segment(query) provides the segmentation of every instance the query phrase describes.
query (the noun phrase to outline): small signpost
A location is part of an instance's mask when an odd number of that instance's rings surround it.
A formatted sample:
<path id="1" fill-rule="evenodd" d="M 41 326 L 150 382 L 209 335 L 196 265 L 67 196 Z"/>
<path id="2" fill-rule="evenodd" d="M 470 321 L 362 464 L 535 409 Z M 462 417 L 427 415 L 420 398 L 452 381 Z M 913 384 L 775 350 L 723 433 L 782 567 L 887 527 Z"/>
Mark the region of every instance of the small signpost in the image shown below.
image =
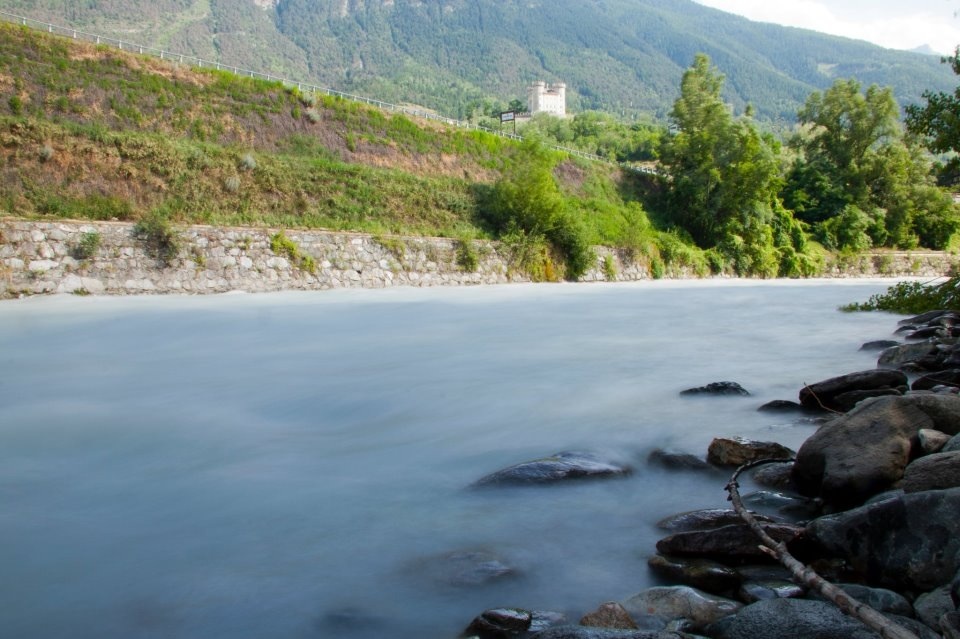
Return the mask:
<path id="1" fill-rule="evenodd" d="M 516 111 L 506 111 L 500 113 L 500 128 L 502 132 L 502 126 L 504 122 L 513 122 L 513 132 L 516 136 Z"/>

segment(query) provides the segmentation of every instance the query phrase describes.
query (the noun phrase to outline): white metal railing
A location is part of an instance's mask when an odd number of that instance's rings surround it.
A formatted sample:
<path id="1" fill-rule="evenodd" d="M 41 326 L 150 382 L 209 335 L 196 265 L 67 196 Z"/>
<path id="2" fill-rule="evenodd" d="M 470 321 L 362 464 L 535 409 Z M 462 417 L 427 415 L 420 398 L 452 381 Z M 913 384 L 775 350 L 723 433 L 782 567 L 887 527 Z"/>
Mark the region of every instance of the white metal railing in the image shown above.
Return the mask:
<path id="1" fill-rule="evenodd" d="M 56 25 L 0 10 L 0 19 L 54 34 L 109 46 L 143 55 L 150 55 L 175 63 L 229 72 L 242 76 L 279 83 L 290 88 L 296 87 L 299 91 L 323 94 L 361 103 L 419 118 L 441 122 L 450 126 L 480 131 L 514 140 L 523 140 L 522 136 L 443 116 L 435 113 L 348 93 L 302 81 L 291 80 L 278 75 L 251 70 L 228 64 L 213 61 L 100 35 L 88 33 L 74 28 Z M 589 160 L 618 165 L 632 171 L 650 174 L 658 174 L 656 169 L 617 162 L 601 156 L 562 146 L 550 145 L 553 150 Z"/>

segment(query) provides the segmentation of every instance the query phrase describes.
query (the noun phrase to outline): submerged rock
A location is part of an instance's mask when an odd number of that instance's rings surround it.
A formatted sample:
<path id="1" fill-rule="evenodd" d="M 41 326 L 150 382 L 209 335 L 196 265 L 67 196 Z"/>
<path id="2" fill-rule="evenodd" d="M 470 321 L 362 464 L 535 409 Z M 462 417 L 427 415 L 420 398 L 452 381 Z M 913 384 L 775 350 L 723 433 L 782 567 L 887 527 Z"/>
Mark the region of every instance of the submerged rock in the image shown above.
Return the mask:
<path id="1" fill-rule="evenodd" d="M 536 639 L 682 639 L 690 636 L 676 632 L 664 630 L 660 631 L 599 628 L 575 625 L 564 625 L 550 628 L 535 635 Z"/>
<path id="2" fill-rule="evenodd" d="M 526 610 L 514 608 L 498 608 L 485 611 L 471 622 L 464 634 L 477 636 L 483 639 L 496 639 L 513 637 L 525 632 L 530 628 L 532 621 L 532 613 Z"/>
<path id="3" fill-rule="evenodd" d="M 717 471 L 714 467 L 705 461 L 691 454 L 670 452 L 659 449 L 655 449 L 648 456 L 647 461 L 652 465 L 656 465 L 669 470 L 698 471 L 706 471 L 710 472 Z"/>
<path id="4" fill-rule="evenodd" d="M 632 471 L 631 467 L 609 459 L 605 459 L 596 454 L 588 452 L 561 452 L 551 456 L 514 465 L 486 476 L 475 482 L 474 487 L 482 487 L 502 485 L 542 484 L 574 479 L 614 477 L 629 475 Z"/>
<path id="5" fill-rule="evenodd" d="M 681 396 L 702 395 L 739 396 L 748 396 L 751 394 L 738 383 L 729 381 L 714 382 L 701 387 L 691 388 L 680 392 Z"/>
<path id="6" fill-rule="evenodd" d="M 517 576 L 517 570 L 509 565 L 500 557 L 493 553 L 480 550 L 460 550 L 426 558 L 416 563 L 413 568 L 420 575 L 441 586 L 461 588 L 478 587 L 506 578 Z"/>
<path id="7" fill-rule="evenodd" d="M 757 410 L 761 412 L 789 413 L 796 412 L 805 412 L 807 409 L 802 405 L 800 403 L 787 400 L 773 400 L 760 406 Z"/>
<path id="8" fill-rule="evenodd" d="M 882 350 L 900 345 L 900 342 L 893 340 L 877 340 L 864 343 L 860 348 L 860 350 L 870 351 L 873 350 Z"/>

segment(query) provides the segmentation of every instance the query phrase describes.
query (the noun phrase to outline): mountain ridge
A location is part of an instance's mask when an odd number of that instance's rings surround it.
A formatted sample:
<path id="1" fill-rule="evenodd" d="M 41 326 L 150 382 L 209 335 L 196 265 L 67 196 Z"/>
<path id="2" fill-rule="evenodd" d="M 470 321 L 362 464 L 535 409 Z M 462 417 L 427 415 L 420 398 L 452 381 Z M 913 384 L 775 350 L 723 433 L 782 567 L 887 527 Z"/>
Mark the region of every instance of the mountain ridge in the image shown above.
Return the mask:
<path id="1" fill-rule="evenodd" d="M 682 72 L 699 52 L 706 52 L 727 78 L 725 98 L 739 111 L 752 103 L 759 119 L 790 122 L 810 92 L 827 88 L 838 77 L 854 77 L 866 85 L 892 86 L 901 105 L 919 101 L 923 91 L 952 89 L 953 75 L 932 56 L 888 50 L 874 45 L 799 29 L 755 22 L 685 0 L 558 0 L 549 4 L 530 0 L 150 0 L 107 0 L 82 4 L 59 0 L 7 0 L 6 9 L 34 18 L 105 30 L 102 35 L 145 38 L 143 44 L 165 46 L 176 51 L 320 83 L 341 90 L 367 93 L 385 101 L 416 103 L 462 119 L 525 95 L 525 85 L 536 80 L 567 82 L 570 111 L 603 110 L 627 117 L 652 116 L 663 120 L 676 97 Z"/>

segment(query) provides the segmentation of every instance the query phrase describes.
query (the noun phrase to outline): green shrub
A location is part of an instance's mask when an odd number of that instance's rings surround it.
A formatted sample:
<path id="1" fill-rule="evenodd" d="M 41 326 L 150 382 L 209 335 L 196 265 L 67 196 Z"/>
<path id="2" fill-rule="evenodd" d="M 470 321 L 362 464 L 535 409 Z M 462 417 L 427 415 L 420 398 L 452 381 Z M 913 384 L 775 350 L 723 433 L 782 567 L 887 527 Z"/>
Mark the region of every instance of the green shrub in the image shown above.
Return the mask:
<path id="1" fill-rule="evenodd" d="M 8 103 L 11 113 L 16 116 L 19 116 L 23 114 L 23 101 L 18 95 L 14 95 L 9 98 Z"/>
<path id="2" fill-rule="evenodd" d="M 918 314 L 939 309 L 960 310 L 960 278 L 952 277 L 938 284 L 923 283 L 915 281 L 899 282 L 883 293 L 873 295 L 864 303 L 853 303 L 840 308 L 845 311 L 886 311 L 905 314 Z"/>
<path id="3" fill-rule="evenodd" d="M 257 162 L 253 155 L 248 153 L 241 158 L 240 163 L 240 169 L 247 171 L 254 171 L 257 167 Z"/>
<path id="4" fill-rule="evenodd" d="M 226 178 L 224 182 L 224 186 L 225 190 L 231 193 L 236 193 L 240 188 L 241 182 L 239 176 L 231 176 Z"/>
<path id="5" fill-rule="evenodd" d="M 44 144 L 41 148 L 39 152 L 39 158 L 42 162 L 46 162 L 52 159 L 55 153 L 54 149 L 48 144 Z"/>
<path id="6" fill-rule="evenodd" d="M 165 266 L 169 266 L 179 256 L 181 249 L 181 239 L 179 234 L 162 212 L 154 211 L 136 223 L 134 227 L 134 233 L 139 240 L 143 242 L 148 253 L 154 257 Z"/>
<path id="7" fill-rule="evenodd" d="M 282 230 L 270 237 L 270 244 L 271 250 L 278 255 L 285 255 L 291 263 L 301 270 L 314 274 L 317 270 L 317 266 L 316 262 L 312 256 L 301 253 L 297 244 L 285 235 Z"/>
<path id="8" fill-rule="evenodd" d="M 92 258 L 97 252 L 101 244 L 101 236 L 99 232 L 95 231 L 91 231 L 83 234 L 78 242 L 71 250 L 71 254 L 74 259 L 81 260 L 86 260 Z"/>
<path id="9" fill-rule="evenodd" d="M 473 241 L 467 238 L 463 238 L 456 241 L 456 263 L 461 269 L 467 272 L 475 272 L 479 266 L 479 257 L 473 243 Z"/>
<path id="10" fill-rule="evenodd" d="M 606 281 L 616 281 L 617 277 L 617 271 L 613 257 L 609 254 L 604 257 L 603 266 L 603 270 Z"/>

